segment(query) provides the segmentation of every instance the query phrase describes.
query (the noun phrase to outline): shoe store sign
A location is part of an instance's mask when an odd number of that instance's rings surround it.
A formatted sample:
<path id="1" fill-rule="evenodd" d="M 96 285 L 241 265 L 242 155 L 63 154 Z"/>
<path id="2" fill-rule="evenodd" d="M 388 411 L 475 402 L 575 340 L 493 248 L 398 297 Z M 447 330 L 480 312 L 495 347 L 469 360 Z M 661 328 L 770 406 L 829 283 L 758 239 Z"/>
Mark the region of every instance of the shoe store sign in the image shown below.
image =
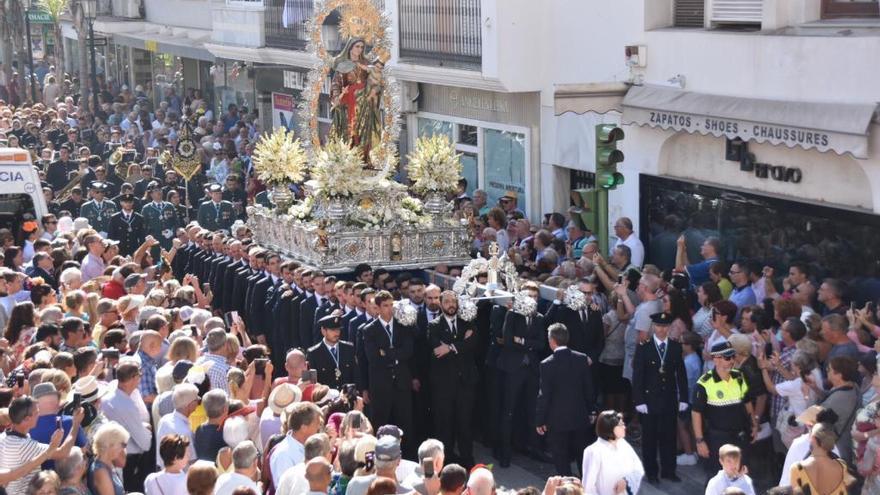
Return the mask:
<path id="1" fill-rule="evenodd" d="M 797 167 L 789 167 L 781 165 L 775 165 L 759 162 L 754 154 L 749 152 L 747 142 L 737 138 L 738 139 L 728 139 L 726 142 L 725 158 L 730 161 L 738 162 L 741 171 L 754 174 L 754 176 L 760 179 L 769 179 L 781 182 L 787 182 L 796 184 L 801 182 L 803 178 L 803 173 L 801 169 Z"/>

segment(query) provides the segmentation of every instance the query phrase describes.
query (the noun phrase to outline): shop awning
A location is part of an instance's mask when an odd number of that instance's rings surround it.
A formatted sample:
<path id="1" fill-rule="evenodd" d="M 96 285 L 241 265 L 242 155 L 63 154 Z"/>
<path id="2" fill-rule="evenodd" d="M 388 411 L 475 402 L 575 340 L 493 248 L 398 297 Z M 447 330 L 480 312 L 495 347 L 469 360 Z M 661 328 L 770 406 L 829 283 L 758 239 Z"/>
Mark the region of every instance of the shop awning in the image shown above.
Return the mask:
<path id="1" fill-rule="evenodd" d="M 671 88 L 646 85 L 631 87 L 623 101 L 623 123 L 649 126 L 692 133 L 711 134 L 717 137 L 738 138 L 748 141 L 765 142 L 821 151 L 833 151 L 839 154 L 849 153 L 858 158 L 867 158 L 869 126 L 876 116 L 877 104 L 826 103 L 757 99 L 690 92 Z"/>
<path id="2" fill-rule="evenodd" d="M 555 86 L 554 99 L 554 107 L 555 115 L 561 115 L 567 112 L 579 114 L 594 112 L 602 114 L 612 111 L 622 111 L 623 99 L 630 85 L 623 83 L 590 83 L 588 84 L 560 84 Z"/>
<path id="3" fill-rule="evenodd" d="M 205 30 L 189 29 L 178 33 L 166 32 L 156 29 L 148 29 L 141 31 L 119 33 L 113 34 L 113 40 L 117 44 L 154 52 L 170 54 L 176 56 L 206 61 L 214 61 L 215 57 L 204 47 L 204 41 L 210 40 L 210 32 Z"/>

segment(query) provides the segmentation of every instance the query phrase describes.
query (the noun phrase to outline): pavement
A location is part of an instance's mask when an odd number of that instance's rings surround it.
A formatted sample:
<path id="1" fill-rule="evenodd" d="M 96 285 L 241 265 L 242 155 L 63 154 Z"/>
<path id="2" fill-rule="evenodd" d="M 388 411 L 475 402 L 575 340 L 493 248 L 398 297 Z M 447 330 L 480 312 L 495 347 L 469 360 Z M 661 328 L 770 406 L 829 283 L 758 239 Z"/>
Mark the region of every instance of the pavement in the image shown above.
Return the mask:
<path id="1" fill-rule="evenodd" d="M 555 474 L 552 464 L 541 462 L 515 452 L 510 468 L 501 468 L 492 456 L 491 450 L 479 443 L 475 443 L 474 447 L 476 462 L 486 464 L 494 464 L 493 471 L 498 488 L 513 491 L 530 486 L 543 490 L 547 478 Z M 661 479 L 657 486 L 643 480 L 638 495 L 691 495 L 704 493 L 704 489 L 706 478 L 701 467 L 697 466 L 678 466 L 677 473 L 682 480 L 676 483 Z M 633 446 L 638 450 L 638 445 Z"/>

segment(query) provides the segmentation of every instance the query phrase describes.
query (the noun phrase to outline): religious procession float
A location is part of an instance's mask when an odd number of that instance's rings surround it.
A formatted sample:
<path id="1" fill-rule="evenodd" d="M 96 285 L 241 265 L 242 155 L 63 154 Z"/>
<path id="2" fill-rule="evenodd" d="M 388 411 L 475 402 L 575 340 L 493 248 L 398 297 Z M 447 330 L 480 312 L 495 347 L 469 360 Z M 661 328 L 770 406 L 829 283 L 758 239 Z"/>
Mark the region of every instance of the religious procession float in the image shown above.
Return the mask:
<path id="1" fill-rule="evenodd" d="M 369 0 L 326 0 L 315 2 L 314 15 L 308 22 L 309 42 L 307 49 L 318 61 L 309 74 L 300 106 L 300 131 L 296 134 L 282 127 L 259 140 L 253 158 L 258 177 L 268 187 L 273 208 L 258 206 L 250 207 L 248 223 L 258 243 L 329 273 L 350 272 L 359 262 L 390 269 L 424 268 L 442 263 L 468 265 L 471 241 L 470 220 L 455 218 L 446 195 L 455 191 L 463 167 L 452 143 L 444 135 L 420 138 L 408 158 L 406 170 L 409 187 L 395 179 L 400 175 L 397 142 L 400 129 L 400 88 L 385 66 L 390 54 L 390 19 Z M 324 19 L 335 11 L 340 16 L 339 31 L 345 45 L 339 53 L 330 53 L 321 37 Z M 320 93 L 329 77 L 332 125 L 326 137 L 320 134 L 318 118 Z M 301 184 L 305 193 L 296 199 L 289 185 Z"/>

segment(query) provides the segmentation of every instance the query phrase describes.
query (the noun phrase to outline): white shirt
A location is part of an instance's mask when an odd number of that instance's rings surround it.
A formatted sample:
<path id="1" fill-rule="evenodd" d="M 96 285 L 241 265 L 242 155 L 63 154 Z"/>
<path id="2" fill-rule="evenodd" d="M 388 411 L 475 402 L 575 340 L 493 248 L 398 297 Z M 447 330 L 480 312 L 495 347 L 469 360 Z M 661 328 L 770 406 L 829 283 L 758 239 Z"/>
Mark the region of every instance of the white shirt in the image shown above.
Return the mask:
<path id="1" fill-rule="evenodd" d="M 620 439 L 613 444 L 603 439 L 599 439 L 584 450 L 582 465 L 582 484 L 585 495 L 615 495 L 615 484 L 622 479 L 626 479 L 632 493 L 638 493 L 640 483 L 644 475 L 644 469 L 638 456 L 632 448 L 624 439 Z"/>
<path id="2" fill-rule="evenodd" d="M 184 470 L 179 473 L 168 473 L 163 470 L 149 474 L 144 483 L 145 495 L 188 495 L 187 484 L 186 480 L 187 474 Z"/>
<path id="3" fill-rule="evenodd" d="M 92 279 L 103 275 L 105 268 L 105 263 L 101 258 L 89 253 L 85 256 L 81 268 L 83 283 L 87 282 Z"/>
<path id="4" fill-rule="evenodd" d="M 275 416 L 270 408 L 266 407 L 261 414 L 259 426 L 260 432 L 260 450 L 263 451 L 271 436 L 281 431 L 281 420 L 280 416 Z"/>
<path id="5" fill-rule="evenodd" d="M 760 305 L 766 297 L 766 279 L 762 276 L 759 280 L 751 284 L 751 286 L 756 298 L 756 300 Z"/>
<path id="6" fill-rule="evenodd" d="M 164 415 L 160 420 L 157 427 L 156 442 L 156 466 L 164 467 L 159 451 L 159 447 L 162 437 L 171 434 L 176 434 L 187 437 L 190 441 L 188 449 L 190 455 L 190 459 L 194 460 L 198 458 L 194 449 L 194 439 L 192 430 L 191 430 L 188 418 L 178 411 Z"/>
<path id="7" fill-rule="evenodd" d="M 303 462 L 286 471 L 281 477 L 280 482 L 276 490 L 276 495 L 297 495 L 305 493 L 309 491 L 309 484 L 305 477 L 305 472 L 306 464 Z"/>
<path id="8" fill-rule="evenodd" d="M 706 487 L 705 495 L 721 495 L 728 487 L 732 487 L 740 489 L 747 495 L 755 495 L 755 493 L 751 479 L 746 475 L 740 476 L 733 480 L 731 480 L 722 469 L 714 477 L 710 479 Z"/>
<path id="9" fill-rule="evenodd" d="M 270 458 L 270 464 L 274 486 L 280 486 L 281 477 L 286 470 L 296 465 L 304 462 L 305 457 L 304 446 L 295 439 L 289 433 L 275 448 Z"/>
<path id="10" fill-rule="evenodd" d="M 234 472 L 227 473 L 220 475 L 216 481 L 214 488 L 213 495 L 231 495 L 238 487 L 243 486 L 252 489 L 255 493 L 260 494 L 262 493 L 260 489 L 254 481 L 245 476 L 233 471 Z"/>
<path id="11" fill-rule="evenodd" d="M 613 247 L 616 247 L 622 244 L 630 248 L 631 252 L 631 264 L 636 267 L 640 267 L 644 264 L 645 253 L 644 246 L 636 234 L 633 231 L 626 240 L 618 238 Z"/>

